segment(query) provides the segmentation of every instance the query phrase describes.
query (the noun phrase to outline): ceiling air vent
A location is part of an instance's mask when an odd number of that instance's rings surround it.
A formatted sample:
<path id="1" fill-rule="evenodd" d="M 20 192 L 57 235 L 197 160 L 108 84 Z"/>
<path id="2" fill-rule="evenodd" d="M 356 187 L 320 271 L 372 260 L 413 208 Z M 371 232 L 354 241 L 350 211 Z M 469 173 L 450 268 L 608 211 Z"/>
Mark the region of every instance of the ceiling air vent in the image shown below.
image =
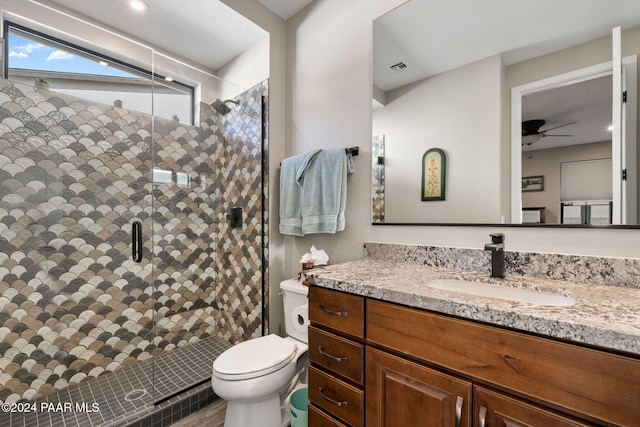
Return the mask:
<path id="1" fill-rule="evenodd" d="M 395 73 L 399 73 L 404 71 L 404 70 L 408 68 L 407 64 L 401 61 L 402 62 L 399 62 L 390 66 L 389 65 L 389 69 Z"/>

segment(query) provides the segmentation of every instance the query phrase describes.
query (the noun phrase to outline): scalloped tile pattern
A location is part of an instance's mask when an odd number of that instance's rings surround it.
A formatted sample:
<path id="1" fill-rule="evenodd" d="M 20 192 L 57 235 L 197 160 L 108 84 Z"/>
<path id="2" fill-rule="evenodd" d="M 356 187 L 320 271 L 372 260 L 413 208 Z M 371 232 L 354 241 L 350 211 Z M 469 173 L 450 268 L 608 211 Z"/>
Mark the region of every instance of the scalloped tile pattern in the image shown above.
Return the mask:
<path id="1" fill-rule="evenodd" d="M 267 149 L 262 137 L 263 97 L 268 90 L 265 82 L 239 96 L 242 105 L 220 119 L 205 103 L 201 107 L 201 127 L 194 127 L 123 109 L 98 104 L 0 79 L 0 402 L 31 400 L 213 335 L 234 343 L 262 334 L 263 292 L 263 253 L 267 219 L 262 213 L 268 192 L 266 176 L 262 174 L 263 153 Z M 140 264 L 131 260 L 131 221 L 142 221 L 145 238 L 145 256 Z M 225 216 L 230 206 L 243 206 L 246 220 L 243 229 L 229 230 Z M 173 171 L 173 184 L 154 185 L 151 181 L 153 167 Z M 190 176 L 189 185 L 176 185 L 176 171 Z"/>

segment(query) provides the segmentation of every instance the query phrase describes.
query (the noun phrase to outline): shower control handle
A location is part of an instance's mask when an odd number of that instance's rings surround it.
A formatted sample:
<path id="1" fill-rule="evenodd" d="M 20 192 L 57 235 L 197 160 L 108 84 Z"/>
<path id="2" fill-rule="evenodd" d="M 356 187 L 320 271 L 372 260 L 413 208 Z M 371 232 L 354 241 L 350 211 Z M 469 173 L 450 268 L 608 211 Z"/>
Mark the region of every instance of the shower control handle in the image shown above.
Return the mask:
<path id="1" fill-rule="evenodd" d="M 132 257 L 133 261 L 138 262 L 142 262 L 142 223 L 139 221 L 134 221 L 132 224 Z"/>

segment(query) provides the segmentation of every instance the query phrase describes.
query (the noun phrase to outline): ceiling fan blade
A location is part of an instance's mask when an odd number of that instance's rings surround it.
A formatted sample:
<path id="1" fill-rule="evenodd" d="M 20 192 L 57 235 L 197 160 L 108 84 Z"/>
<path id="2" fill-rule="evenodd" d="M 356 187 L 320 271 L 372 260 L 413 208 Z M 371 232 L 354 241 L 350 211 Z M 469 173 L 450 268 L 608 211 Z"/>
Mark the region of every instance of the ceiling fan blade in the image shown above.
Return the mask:
<path id="1" fill-rule="evenodd" d="M 572 122 L 568 123 L 557 126 L 547 129 L 540 131 L 542 133 L 547 132 L 551 130 L 559 128 L 573 124 L 578 123 L 576 122 Z"/>

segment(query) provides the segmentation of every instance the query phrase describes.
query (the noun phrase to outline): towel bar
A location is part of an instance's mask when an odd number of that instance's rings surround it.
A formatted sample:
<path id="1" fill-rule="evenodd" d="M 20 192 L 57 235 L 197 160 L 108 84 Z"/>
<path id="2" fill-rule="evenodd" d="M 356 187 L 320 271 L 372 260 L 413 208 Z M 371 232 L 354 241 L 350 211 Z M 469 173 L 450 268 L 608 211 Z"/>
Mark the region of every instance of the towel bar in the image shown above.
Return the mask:
<path id="1" fill-rule="evenodd" d="M 357 146 L 353 147 L 347 148 L 345 150 L 347 154 L 351 154 L 353 156 L 357 156 L 359 153 L 359 147 Z"/>
<path id="2" fill-rule="evenodd" d="M 345 152 L 348 154 L 350 154 L 353 156 L 357 156 L 359 153 L 359 146 L 353 146 L 355 147 L 345 148 Z M 280 167 L 282 165 L 281 161 L 280 163 Z"/>

